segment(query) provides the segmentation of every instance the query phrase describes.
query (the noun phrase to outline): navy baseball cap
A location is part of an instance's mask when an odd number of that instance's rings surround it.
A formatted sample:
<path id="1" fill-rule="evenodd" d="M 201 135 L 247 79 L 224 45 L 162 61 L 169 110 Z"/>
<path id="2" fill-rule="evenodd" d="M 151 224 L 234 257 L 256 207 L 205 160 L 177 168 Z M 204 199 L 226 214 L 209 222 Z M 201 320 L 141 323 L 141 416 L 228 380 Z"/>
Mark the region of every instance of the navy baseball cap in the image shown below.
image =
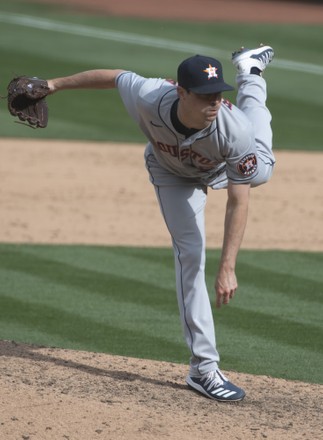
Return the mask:
<path id="1" fill-rule="evenodd" d="M 218 93 L 224 91 L 231 91 L 235 88 L 225 83 L 223 77 L 223 71 L 221 63 L 214 58 L 200 55 L 196 55 L 184 60 L 178 67 L 177 76 L 178 85 L 189 91 L 199 94 L 203 94 Z"/>

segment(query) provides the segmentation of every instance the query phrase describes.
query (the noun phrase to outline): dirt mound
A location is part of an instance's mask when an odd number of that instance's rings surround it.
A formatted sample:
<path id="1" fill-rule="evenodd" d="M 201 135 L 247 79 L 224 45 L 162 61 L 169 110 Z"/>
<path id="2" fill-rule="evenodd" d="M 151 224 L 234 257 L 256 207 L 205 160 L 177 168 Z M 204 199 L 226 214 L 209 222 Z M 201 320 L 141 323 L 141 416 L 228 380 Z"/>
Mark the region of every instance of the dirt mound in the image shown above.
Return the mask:
<path id="1" fill-rule="evenodd" d="M 248 395 L 243 402 L 236 404 L 221 404 L 210 400 L 188 389 L 184 380 L 188 367 L 171 363 L 151 361 L 94 353 L 47 348 L 2 341 L 0 345 L 1 363 L 1 393 L 0 436 L 7 440 L 28 439 L 51 440 L 65 439 L 74 440 L 114 439 L 123 440 L 145 440 L 169 438 L 173 440 L 225 439 L 316 439 L 320 438 L 321 428 L 319 413 L 320 404 L 322 410 L 322 387 L 314 385 L 230 372 L 230 378 L 246 389 Z"/>

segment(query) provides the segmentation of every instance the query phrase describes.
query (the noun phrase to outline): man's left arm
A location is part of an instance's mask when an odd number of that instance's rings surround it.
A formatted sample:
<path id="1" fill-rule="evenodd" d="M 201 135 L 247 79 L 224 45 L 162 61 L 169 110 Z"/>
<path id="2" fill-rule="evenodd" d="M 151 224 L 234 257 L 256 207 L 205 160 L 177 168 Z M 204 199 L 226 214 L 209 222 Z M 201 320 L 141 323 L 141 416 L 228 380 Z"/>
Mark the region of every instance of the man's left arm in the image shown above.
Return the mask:
<path id="1" fill-rule="evenodd" d="M 232 184 L 229 180 L 228 189 L 228 197 L 225 218 L 224 237 L 221 258 L 215 284 L 216 296 L 216 306 L 219 308 L 223 304 L 228 304 L 230 300 L 234 295 L 237 289 L 238 285 L 235 272 L 236 259 L 240 248 L 247 222 L 249 199 L 250 184 Z"/>
<path id="2" fill-rule="evenodd" d="M 97 69 L 95 70 L 90 70 L 77 73 L 73 75 L 51 79 L 47 80 L 48 85 L 51 93 L 53 93 L 64 90 L 79 89 L 110 89 L 116 87 L 116 79 L 120 73 L 125 72 L 120 69 Z"/>

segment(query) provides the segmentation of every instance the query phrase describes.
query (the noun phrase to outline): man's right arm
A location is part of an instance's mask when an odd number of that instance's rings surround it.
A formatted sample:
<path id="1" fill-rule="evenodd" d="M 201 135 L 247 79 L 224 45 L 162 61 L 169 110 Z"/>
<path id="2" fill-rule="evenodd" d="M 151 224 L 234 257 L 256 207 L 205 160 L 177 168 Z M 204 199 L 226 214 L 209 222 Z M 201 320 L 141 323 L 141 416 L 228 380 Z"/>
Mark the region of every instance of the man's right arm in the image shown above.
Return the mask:
<path id="1" fill-rule="evenodd" d="M 223 244 L 220 263 L 215 285 L 216 295 L 216 306 L 220 308 L 222 304 L 227 304 L 234 295 L 238 286 L 235 271 L 236 261 L 243 237 L 247 221 L 248 211 L 250 184 L 233 185 L 229 180 L 228 189 L 228 198 L 225 217 L 225 223 Z"/>
<path id="2" fill-rule="evenodd" d="M 98 69 L 94 70 L 85 71 L 69 76 L 52 79 L 47 81 L 52 94 L 53 93 L 63 90 L 76 89 L 110 89 L 116 87 L 116 79 L 119 74 L 124 71 L 120 69 L 109 70 L 111 69 Z"/>

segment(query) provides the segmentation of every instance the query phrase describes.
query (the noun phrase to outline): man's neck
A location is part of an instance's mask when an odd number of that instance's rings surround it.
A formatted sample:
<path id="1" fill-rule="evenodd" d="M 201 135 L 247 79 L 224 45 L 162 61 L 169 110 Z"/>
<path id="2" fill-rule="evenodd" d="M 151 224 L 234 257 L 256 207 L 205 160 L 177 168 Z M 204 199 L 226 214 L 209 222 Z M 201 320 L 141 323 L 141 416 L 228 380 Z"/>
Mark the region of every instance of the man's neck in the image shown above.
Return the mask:
<path id="1" fill-rule="evenodd" d="M 178 116 L 178 108 L 179 100 L 178 100 L 173 103 L 171 110 L 171 118 L 172 124 L 175 129 L 178 133 L 180 133 L 186 137 L 184 138 L 188 138 L 200 130 L 192 128 L 194 129 L 189 128 L 185 125 L 181 121 Z"/>
<path id="2" fill-rule="evenodd" d="M 207 122 L 204 124 L 199 123 L 193 120 L 187 112 L 185 112 L 182 105 L 180 100 L 178 101 L 177 110 L 177 117 L 181 124 L 187 128 L 193 130 L 199 131 L 204 129 L 208 127 L 211 123 Z"/>

